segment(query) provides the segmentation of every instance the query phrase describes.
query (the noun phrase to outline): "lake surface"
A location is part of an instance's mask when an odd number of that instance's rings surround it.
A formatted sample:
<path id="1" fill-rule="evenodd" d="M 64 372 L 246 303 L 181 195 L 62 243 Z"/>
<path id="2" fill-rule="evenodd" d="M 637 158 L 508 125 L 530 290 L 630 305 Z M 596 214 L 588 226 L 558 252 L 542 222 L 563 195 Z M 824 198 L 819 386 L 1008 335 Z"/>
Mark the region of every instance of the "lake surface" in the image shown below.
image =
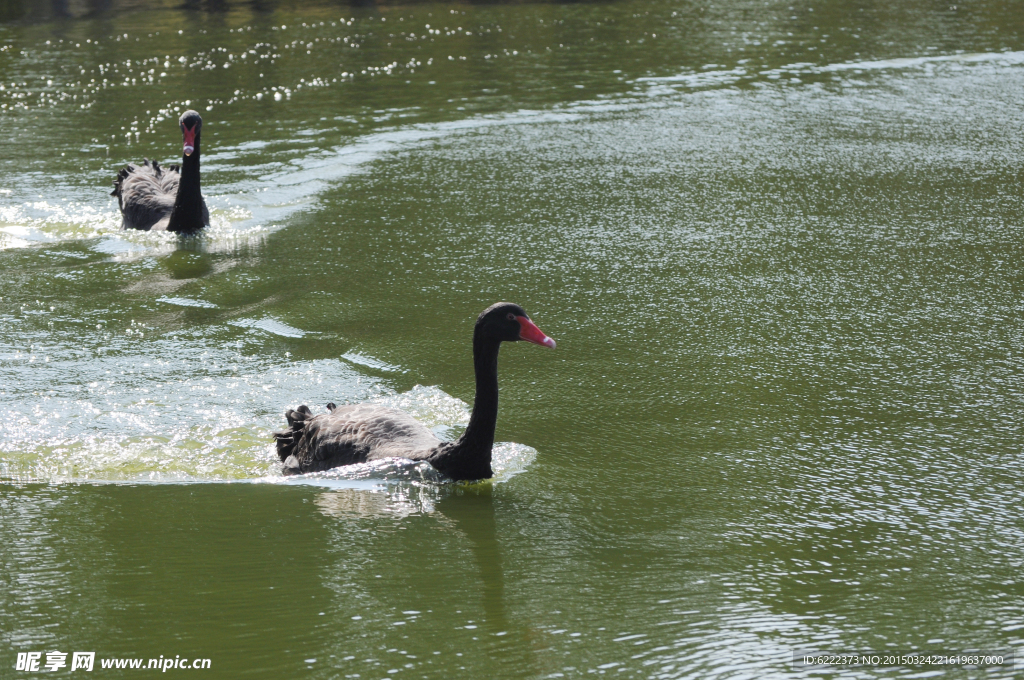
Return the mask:
<path id="1" fill-rule="evenodd" d="M 1024 12 L 1018 3 L 675 1 L 503 5 L 287 3 L 31 3 L 0 2 L 0 678 L 33 677 L 15 669 L 17 653 L 94 651 L 99 658 L 210 658 L 205 676 L 230 678 L 927 677 L 1019 678 L 1024 666 L 1024 300 Z M 271 443 L 288 407 L 374 400 L 407 408 L 443 436 L 458 436 L 474 394 L 470 342 L 475 315 L 495 300 L 517 301 L 559 345 L 554 351 L 522 343 L 503 347 L 495 480 L 476 484 L 440 484 L 425 468 L 383 463 L 285 479 Z M 122 232 L 111 180 L 127 161 L 180 159 L 179 111 L 203 113 L 203 185 L 213 224 L 200 239 Z M 793 664 L 794 652 L 1017 652 L 1017 666 L 815 668 Z"/>

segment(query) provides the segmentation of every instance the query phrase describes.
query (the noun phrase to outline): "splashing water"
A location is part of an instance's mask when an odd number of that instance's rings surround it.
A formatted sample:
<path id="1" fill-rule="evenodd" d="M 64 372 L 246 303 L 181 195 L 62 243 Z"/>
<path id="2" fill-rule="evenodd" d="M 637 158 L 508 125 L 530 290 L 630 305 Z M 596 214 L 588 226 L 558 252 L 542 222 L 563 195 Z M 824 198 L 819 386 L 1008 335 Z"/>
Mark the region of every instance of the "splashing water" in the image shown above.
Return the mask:
<path id="1" fill-rule="evenodd" d="M 239 368 L 226 364 L 202 377 L 181 376 L 175 362 L 150 362 L 139 365 L 148 372 L 131 386 L 117 380 L 91 381 L 73 399 L 47 395 L 35 405 L 4 406 L 0 431 L 0 479 L 27 482 L 152 482 L 253 481 L 345 487 L 402 482 L 442 483 L 447 480 L 427 463 L 393 459 L 343 467 L 299 477 L 283 477 L 272 443 L 272 431 L 283 424 L 272 404 L 280 400 L 281 392 L 311 394 L 310 383 L 328 383 L 336 395 L 338 383 L 348 382 L 348 395 L 408 411 L 423 423 L 442 432 L 465 425 L 469 414 L 465 403 L 435 387 L 417 386 L 405 393 L 396 393 L 383 386 L 355 375 L 343 361 L 328 361 L 297 364 L 261 371 L 259 365 Z M 515 443 L 499 443 L 494 446 L 495 481 L 502 482 L 525 470 L 537 455 L 535 449 Z M 145 396 L 156 389 L 158 381 L 164 392 L 161 397 Z M 216 361 L 241 358 L 220 356 Z"/>

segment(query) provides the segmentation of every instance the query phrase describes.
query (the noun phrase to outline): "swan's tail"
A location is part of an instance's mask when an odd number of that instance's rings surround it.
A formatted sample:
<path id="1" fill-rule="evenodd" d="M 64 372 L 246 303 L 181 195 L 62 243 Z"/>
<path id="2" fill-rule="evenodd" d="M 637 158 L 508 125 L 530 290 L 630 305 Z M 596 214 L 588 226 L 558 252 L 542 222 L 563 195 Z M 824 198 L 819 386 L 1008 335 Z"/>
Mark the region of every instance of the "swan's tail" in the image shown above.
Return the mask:
<path id="1" fill-rule="evenodd" d="M 132 172 L 132 166 L 129 165 L 119 170 L 118 174 L 114 180 L 114 189 L 109 195 L 120 197 L 122 185 L 124 181 Z"/>
<path id="2" fill-rule="evenodd" d="M 272 433 L 276 441 L 277 452 L 282 463 L 295 454 L 296 445 L 301 438 L 307 421 L 314 416 L 308 406 L 302 405 L 295 409 L 286 410 L 285 415 L 289 425 L 288 429 Z"/>

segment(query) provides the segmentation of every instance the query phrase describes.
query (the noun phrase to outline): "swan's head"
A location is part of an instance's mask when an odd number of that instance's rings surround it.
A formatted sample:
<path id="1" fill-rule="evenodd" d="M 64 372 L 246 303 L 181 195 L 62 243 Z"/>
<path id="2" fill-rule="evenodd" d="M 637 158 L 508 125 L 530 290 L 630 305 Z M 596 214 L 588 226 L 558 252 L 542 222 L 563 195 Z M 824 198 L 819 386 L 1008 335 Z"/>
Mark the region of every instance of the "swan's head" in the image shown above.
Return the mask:
<path id="1" fill-rule="evenodd" d="M 481 333 L 501 341 L 514 341 L 523 340 L 547 347 L 553 348 L 557 345 L 554 340 L 541 331 L 531 320 L 523 308 L 513 303 L 498 303 L 483 311 L 478 318 L 476 325 L 476 332 Z"/>
<path id="2" fill-rule="evenodd" d="M 179 125 L 183 135 L 184 156 L 189 156 L 194 152 L 201 129 L 202 125 L 202 119 L 198 112 L 191 110 L 187 110 L 181 116 L 179 120 Z"/>

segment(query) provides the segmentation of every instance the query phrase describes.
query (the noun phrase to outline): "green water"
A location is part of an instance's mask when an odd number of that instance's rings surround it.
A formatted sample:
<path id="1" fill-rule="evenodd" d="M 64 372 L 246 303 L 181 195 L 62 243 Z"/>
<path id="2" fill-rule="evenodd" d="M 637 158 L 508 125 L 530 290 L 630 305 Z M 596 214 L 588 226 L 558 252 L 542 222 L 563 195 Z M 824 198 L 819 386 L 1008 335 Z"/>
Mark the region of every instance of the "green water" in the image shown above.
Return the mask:
<path id="1" fill-rule="evenodd" d="M 15 669 L 17 653 L 55 651 L 70 652 L 96 651 L 96 674 L 131 677 L 136 672 L 99 669 L 100 658 L 210 658 L 204 678 L 876 677 L 1019 678 L 1024 660 L 1024 455 L 1022 451 L 1024 12 L 1016 2 L 636 2 L 504 5 L 276 3 L 68 3 L 65 17 L 50 6 L 6 0 L 0 7 L 0 678 L 35 677 Z M 469 340 L 476 313 L 499 299 L 520 303 L 559 347 L 504 346 L 494 482 L 439 485 L 425 469 L 388 463 L 285 479 L 269 436 L 290 406 L 378 400 L 410 410 L 445 437 L 459 434 L 474 393 Z M 213 226 L 200 240 L 124 232 L 110 188 L 118 167 L 145 156 L 172 163 L 182 147 L 174 119 L 188 106 L 203 113 L 203 182 Z M 805 668 L 792 663 L 793 652 L 1017 652 L 1015 666 Z"/>

